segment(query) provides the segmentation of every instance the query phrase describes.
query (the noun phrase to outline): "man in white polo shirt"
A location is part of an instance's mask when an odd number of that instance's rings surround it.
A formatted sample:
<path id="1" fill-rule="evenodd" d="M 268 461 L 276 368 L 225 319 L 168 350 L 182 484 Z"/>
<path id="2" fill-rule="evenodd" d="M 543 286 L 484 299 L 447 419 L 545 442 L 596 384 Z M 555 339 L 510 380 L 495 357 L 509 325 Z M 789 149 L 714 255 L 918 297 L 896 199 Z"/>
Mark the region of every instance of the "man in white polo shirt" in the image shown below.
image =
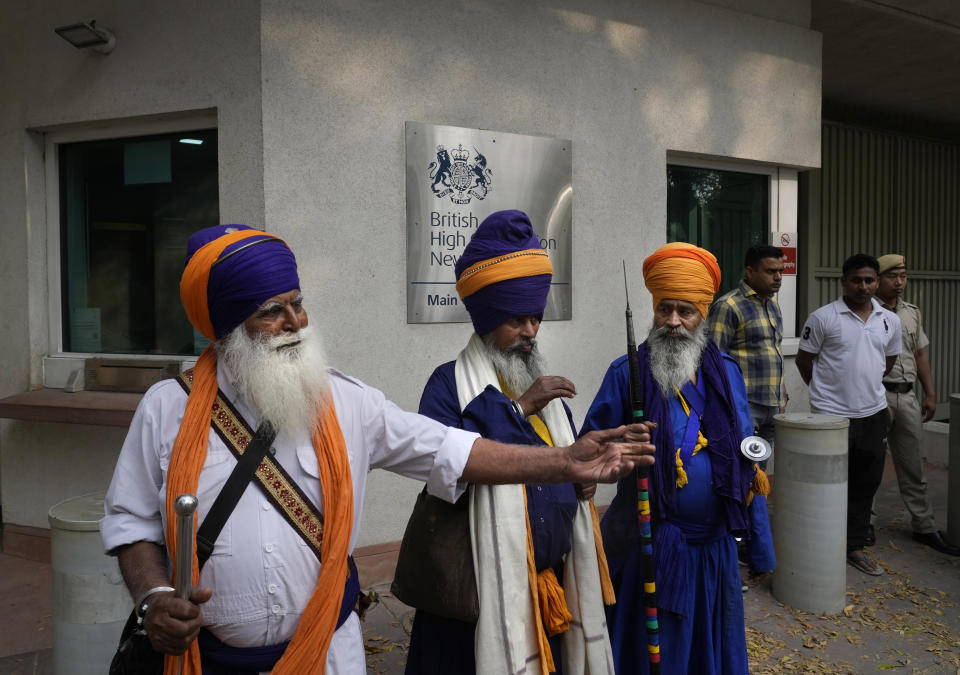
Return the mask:
<path id="1" fill-rule="evenodd" d="M 877 287 L 879 266 L 876 259 L 866 254 L 856 254 L 843 263 L 841 281 L 843 297 L 818 309 L 809 316 L 802 331 L 796 363 L 802 377 L 809 386 L 810 405 L 814 412 L 849 418 L 848 452 L 847 562 L 861 571 L 874 576 L 884 573 L 881 568 L 862 551 L 868 543 L 872 500 L 881 482 L 885 456 L 886 429 L 888 422 L 886 394 L 882 379 L 893 367 L 902 348 L 900 319 L 884 308 L 873 297 Z"/>

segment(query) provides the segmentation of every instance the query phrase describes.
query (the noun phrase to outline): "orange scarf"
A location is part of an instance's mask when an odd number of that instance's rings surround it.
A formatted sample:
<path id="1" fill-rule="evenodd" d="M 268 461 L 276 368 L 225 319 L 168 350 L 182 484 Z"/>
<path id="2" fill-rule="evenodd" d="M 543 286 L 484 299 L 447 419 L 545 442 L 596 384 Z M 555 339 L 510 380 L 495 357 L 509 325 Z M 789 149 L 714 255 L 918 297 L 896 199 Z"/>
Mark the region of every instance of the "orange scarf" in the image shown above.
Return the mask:
<path id="1" fill-rule="evenodd" d="M 296 632 L 282 657 L 272 671 L 275 675 L 317 673 L 324 673 L 327 651 L 335 630 L 347 575 L 347 557 L 353 521 L 353 488 L 346 446 L 331 397 L 320 412 L 311 436 L 318 462 L 325 530 L 321 548 L 322 564 L 314 593 L 303 613 Z M 175 566 L 177 558 L 175 529 L 176 517 L 172 507 L 177 496 L 185 493 L 196 494 L 199 478 L 206 456 L 212 407 L 218 388 L 216 377 L 216 357 L 211 344 L 201 354 L 194 370 L 194 382 L 188 400 L 184 417 L 174 445 L 168 471 L 166 496 L 167 544 L 171 564 Z M 183 670 L 184 675 L 201 675 L 201 663 L 198 646 L 195 640 L 184 655 Z M 178 657 L 166 655 L 164 671 L 166 675 L 176 674 Z M 194 586 L 200 583 L 195 541 L 191 578 Z"/>

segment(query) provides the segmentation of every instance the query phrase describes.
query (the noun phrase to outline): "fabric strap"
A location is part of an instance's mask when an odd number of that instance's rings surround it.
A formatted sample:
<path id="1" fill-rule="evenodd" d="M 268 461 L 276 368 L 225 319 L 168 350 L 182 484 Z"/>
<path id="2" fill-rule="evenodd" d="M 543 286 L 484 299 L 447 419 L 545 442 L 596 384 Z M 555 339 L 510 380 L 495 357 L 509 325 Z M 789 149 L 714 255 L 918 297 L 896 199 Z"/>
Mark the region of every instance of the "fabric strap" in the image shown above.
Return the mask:
<path id="1" fill-rule="evenodd" d="M 276 436 L 276 431 L 268 424 L 261 424 L 246 451 L 234 468 L 203 521 L 198 527 L 196 536 L 198 565 L 201 569 L 212 553 L 217 538 L 222 529 L 253 476 L 254 472 Z"/>
<path id="2" fill-rule="evenodd" d="M 273 437 L 263 447 L 253 477 L 257 485 L 320 560 L 323 537 L 324 521 L 322 512 L 315 506 L 282 466 L 266 453 Z M 238 467 L 240 462 L 254 463 L 255 459 L 247 454 L 255 441 L 255 434 L 236 408 L 219 389 L 212 408 L 211 426 L 238 460 Z M 189 392 L 192 386 L 194 373 L 192 369 L 184 372 L 177 379 L 185 391 Z M 198 537 L 198 553 L 204 546 Z M 217 506 L 216 501 L 210 512 Z"/>

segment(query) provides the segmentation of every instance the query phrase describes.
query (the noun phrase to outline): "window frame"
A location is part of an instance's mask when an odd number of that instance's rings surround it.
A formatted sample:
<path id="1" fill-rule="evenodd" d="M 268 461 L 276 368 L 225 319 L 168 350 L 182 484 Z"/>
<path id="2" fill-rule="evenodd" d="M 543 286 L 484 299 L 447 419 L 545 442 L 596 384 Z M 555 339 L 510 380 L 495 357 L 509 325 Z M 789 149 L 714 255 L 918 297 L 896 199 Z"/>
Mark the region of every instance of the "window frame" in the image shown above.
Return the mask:
<path id="1" fill-rule="evenodd" d="M 194 363 L 197 357 L 169 354 L 115 354 L 107 352 L 96 353 L 64 351 L 62 301 L 61 211 L 59 145 L 100 140 L 108 140 L 202 130 L 220 130 L 215 109 L 166 117 L 161 116 L 128 120 L 112 120 L 99 123 L 90 123 L 43 131 L 43 137 L 45 198 L 47 287 L 48 291 L 46 348 L 43 360 L 43 380 L 46 387 L 63 387 L 72 372 L 83 365 L 83 361 L 88 358 L 131 359 L 164 361 L 179 360 L 185 364 Z M 220 161 L 218 157 L 218 183 Z"/>
<path id="2" fill-rule="evenodd" d="M 767 175 L 769 220 L 767 242 L 775 245 L 774 235 L 791 232 L 795 242 L 798 225 L 798 170 L 786 166 L 724 158 L 708 157 L 692 153 L 668 152 L 664 169 L 665 177 L 667 165 L 677 165 L 685 167 Z M 797 333 L 797 275 L 784 275 L 781 290 L 777 296 L 783 317 L 783 355 L 795 354 L 798 342 Z M 668 225 L 664 217 L 664 235 Z"/>

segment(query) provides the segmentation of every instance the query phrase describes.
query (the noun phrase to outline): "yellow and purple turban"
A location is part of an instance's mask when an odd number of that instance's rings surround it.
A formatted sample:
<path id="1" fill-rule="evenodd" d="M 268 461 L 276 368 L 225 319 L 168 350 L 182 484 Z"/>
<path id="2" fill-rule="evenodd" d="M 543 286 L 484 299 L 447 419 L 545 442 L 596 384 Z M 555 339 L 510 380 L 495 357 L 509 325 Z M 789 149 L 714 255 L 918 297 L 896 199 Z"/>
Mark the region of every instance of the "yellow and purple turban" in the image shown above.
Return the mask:
<path id="1" fill-rule="evenodd" d="M 476 332 L 484 336 L 514 316 L 542 316 L 550 286 L 553 269 L 547 253 L 542 249 L 528 217 L 523 211 L 506 210 L 492 213 L 479 226 L 456 264 L 457 290 L 470 316 Z"/>
<path id="2" fill-rule="evenodd" d="M 211 340 L 222 338 L 243 322 L 269 298 L 300 288 L 295 257 L 285 242 L 274 235 L 242 225 L 219 225 L 195 232 L 188 240 L 187 255 L 180 286 L 181 300 L 190 323 L 202 334 Z"/>
<path id="3" fill-rule="evenodd" d="M 643 267 L 644 283 L 653 296 L 653 306 L 655 310 L 663 299 L 681 300 L 694 304 L 705 319 L 711 303 L 720 286 L 721 272 L 714 255 L 705 249 L 683 242 L 674 242 L 662 246 L 644 260 Z"/>

